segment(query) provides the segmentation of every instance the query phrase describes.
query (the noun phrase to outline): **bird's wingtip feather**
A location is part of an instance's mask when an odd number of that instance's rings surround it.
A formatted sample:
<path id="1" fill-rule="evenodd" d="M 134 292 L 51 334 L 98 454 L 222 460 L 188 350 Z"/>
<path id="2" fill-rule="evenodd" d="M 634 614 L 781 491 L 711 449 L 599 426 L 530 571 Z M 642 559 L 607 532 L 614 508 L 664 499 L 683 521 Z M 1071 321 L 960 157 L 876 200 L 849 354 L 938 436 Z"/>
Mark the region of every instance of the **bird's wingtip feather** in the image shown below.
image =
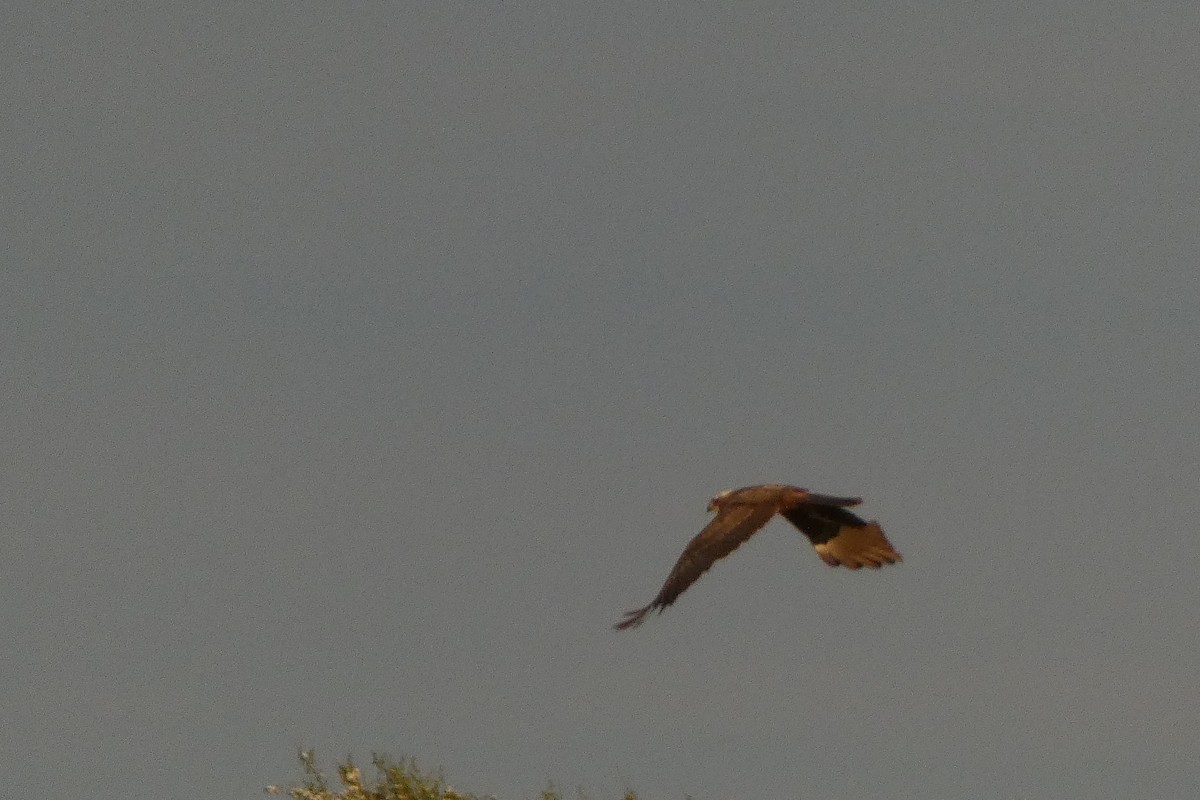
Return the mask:
<path id="1" fill-rule="evenodd" d="M 625 613 L 624 619 L 613 626 L 615 630 L 624 630 L 636 627 L 642 623 L 649 612 L 654 605 L 647 605 L 647 606 Z"/>

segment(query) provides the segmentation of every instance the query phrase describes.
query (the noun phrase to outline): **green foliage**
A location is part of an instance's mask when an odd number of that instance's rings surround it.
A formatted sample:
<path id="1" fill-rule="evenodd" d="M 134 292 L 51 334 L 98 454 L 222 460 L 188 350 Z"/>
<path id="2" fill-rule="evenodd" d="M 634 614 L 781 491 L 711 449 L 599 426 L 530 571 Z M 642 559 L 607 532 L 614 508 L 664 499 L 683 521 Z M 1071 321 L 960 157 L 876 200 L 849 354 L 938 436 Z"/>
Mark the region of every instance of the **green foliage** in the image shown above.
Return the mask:
<path id="1" fill-rule="evenodd" d="M 270 785 L 264 790 L 270 794 L 283 794 L 295 800 L 495 800 L 495 798 L 460 792 L 448 786 L 440 773 L 423 773 L 413 760 L 392 761 L 386 756 L 375 754 L 372 759 L 376 774 L 373 782 L 365 783 L 360 769 L 348 758 L 337 767 L 339 779 L 344 788 L 340 790 L 332 788 L 316 764 L 315 754 L 311 751 L 302 751 L 299 755 L 304 775 L 302 785 L 286 788 Z M 552 785 L 541 793 L 538 800 L 566 800 L 561 792 Z M 634 793 L 627 792 L 621 800 L 639 800 Z M 588 800 L 581 792 L 575 800 Z"/>

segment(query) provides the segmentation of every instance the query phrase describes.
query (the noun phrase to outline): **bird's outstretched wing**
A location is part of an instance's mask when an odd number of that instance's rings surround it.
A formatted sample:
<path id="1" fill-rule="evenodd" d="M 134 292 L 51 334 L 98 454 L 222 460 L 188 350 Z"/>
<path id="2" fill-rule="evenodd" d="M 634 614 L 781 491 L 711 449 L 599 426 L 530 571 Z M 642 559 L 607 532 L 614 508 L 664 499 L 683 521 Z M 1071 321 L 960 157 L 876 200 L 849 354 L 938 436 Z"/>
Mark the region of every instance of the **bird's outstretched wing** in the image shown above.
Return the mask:
<path id="1" fill-rule="evenodd" d="M 863 567 L 876 569 L 902 560 L 875 521 L 868 522 L 841 507 L 852 498 L 824 498 L 814 495 L 807 502 L 783 509 L 780 513 L 809 538 L 820 557 L 830 566 L 844 566 L 854 570 Z M 844 501 L 828 505 L 818 502 L 825 499 Z"/>
<path id="2" fill-rule="evenodd" d="M 737 504 L 720 510 L 715 518 L 689 542 L 654 600 L 644 607 L 626 613 L 624 620 L 613 626 L 619 630 L 638 626 L 652 610 L 657 609 L 661 612 L 718 560 L 728 555 L 767 523 L 776 511 L 775 504 Z"/>

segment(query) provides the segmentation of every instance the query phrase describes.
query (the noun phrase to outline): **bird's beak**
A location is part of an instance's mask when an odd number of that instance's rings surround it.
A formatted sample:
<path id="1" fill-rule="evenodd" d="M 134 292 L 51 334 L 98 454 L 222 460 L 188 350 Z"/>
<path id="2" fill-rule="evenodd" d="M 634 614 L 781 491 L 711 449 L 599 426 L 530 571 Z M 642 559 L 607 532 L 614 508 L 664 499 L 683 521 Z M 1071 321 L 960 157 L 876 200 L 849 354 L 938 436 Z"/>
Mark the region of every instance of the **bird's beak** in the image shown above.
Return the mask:
<path id="1" fill-rule="evenodd" d="M 707 505 L 707 511 L 712 512 L 716 510 L 716 503 L 714 500 L 710 500 L 710 501 Z"/>

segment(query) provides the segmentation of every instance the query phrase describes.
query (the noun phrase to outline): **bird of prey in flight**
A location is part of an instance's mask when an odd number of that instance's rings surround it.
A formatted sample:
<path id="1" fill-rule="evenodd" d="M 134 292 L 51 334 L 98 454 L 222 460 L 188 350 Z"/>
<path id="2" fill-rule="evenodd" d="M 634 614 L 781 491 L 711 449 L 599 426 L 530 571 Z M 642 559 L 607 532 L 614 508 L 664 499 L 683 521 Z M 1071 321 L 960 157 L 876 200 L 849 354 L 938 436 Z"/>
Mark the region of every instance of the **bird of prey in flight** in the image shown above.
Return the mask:
<path id="1" fill-rule="evenodd" d="M 761 528 L 778 512 L 807 537 L 822 560 L 830 566 L 844 566 L 854 570 L 864 567 L 875 569 L 901 560 L 876 521 L 866 522 L 845 508 L 861 504 L 861 498 L 819 495 L 802 488 L 778 484 L 765 484 L 724 491 L 713 497 L 707 508 L 717 514 L 687 545 L 654 600 L 642 608 L 629 612 L 614 628 L 627 629 L 639 625 L 650 612 L 657 609 L 660 613 L 718 560 L 728 555 Z"/>

